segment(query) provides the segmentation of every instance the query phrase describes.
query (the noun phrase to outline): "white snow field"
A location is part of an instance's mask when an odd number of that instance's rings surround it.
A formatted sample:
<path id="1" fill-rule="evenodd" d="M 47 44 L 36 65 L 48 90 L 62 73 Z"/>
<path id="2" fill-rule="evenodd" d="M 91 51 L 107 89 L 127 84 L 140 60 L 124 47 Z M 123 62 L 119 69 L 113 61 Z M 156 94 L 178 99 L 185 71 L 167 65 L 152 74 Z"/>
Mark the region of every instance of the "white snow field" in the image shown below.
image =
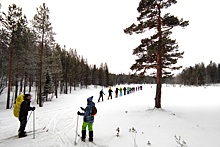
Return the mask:
<path id="1" fill-rule="evenodd" d="M 189 147 L 220 147 L 220 113 L 219 86 L 214 86 L 191 87 L 176 85 L 163 85 L 162 90 L 162 109 L 154 109 L 155 85 L 142 85 L 144 89 L 135 92 L 128 95 L 115 98 L 113 92 L 113 100 L 107 100 L 108 88 L 104 88 L 104 101 L 97 103 L 101 87 L 95 88 L 91 86 L 87 89 L 77 89 L 70 94 L 66 95 L 59 95 L 59 99 L 53 98 L 52 102 L 45 102 L 43 107 L 39 107 L 34 100 L 35 94 L 32 95 L 32 103 L 36 108 L 34 113 L 35 119 L 35 138 L 33 138 L 33 132 L 28 133 L 28 137 L 20 138 L 16 137 L 19 126 L 18 118 L 13 117 L 13 109 L 5 110 L 5 104 L 6 94 L 4 93 L 0 98 L 0 147 L 72 147 L 76 146 L 102 147 L 174 147 Z M 92 95 L 94 101 L 98 110 L 93 127 L 94 131 L 94 144 L 88 142 L 82 143 L 76 134 L 81 134 L 81 127 L 83 120 L 82 115 L 78 119 L 77 112 L 82 107 L 86 107 L 86 99 Z M 33 130 L 33 114 L 32 112 L 25 131 L 29 132 Z M 117 128 L 119 128 L 119 136 L 117 137 Z M 178 143 L 174 136 L 175 136 L 181 141 Z M 77 133 L 76 132 L 77 120 L 78 120 L 78 126 Z M 112 87 L 113 91 L 117 87 Z M 77 143 L 75 146 L 75 137 Z M 139 86 L 137 85 L 128 85 L 131 86 Z M 187 143 L 184 146 L 183 142 Z"/>

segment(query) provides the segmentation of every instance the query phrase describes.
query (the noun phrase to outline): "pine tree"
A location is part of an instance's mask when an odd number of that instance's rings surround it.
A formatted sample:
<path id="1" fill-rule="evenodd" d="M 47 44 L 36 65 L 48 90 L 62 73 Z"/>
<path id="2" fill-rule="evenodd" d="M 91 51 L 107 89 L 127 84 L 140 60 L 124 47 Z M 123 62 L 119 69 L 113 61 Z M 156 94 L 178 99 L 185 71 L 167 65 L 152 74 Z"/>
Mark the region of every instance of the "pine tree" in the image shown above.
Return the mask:
<path id="1" fill-rule="evenodd" d="M 218 68 L 216 63 L 211 61 L 210 61 L 209 65 L 206 67 L 207 77 L 207 83 L 211 84 L 216 83 L 217 83 L 218 75 Z"/>
<path id="2" fill-rule="evenodd" d="M 2 30 L 0 30 L 0 40 L 3 42 L 0 42 L 0 70 L 1 68 L 0 73 L 0 95 L 1 95 L 3 91 L 6 87 L 7 79 L 6 81 L 7 77 L 6 79 L 7 75 L 7 71 L 5 70 L 7 67 L 6 56 L 4 55 L 6 55 L 5 51 L 6 47 L 4 44 L 5 41 L 3 40 L 8 38 L 3 37 L 6 35 L 4 35 L 4 31 Z"/>
<path id="3" fill-rule="evenodd" d="M 134 24 L 124 30 L 125 33 L 131 35 L 134 33 L 138 34 L 143 33 L 149 29 L 149 33 L 155 33 L 148 38 L 142 39 L 141 43 L 138 47 L 134 49 L 133 54 L 138 56 L 138 59 L 136 59 L 136 63 L 132 65 L 131 70 L 135 70 L 137 74 L 144 75 L 148 69 L 154 69 L 157 71 L 152 74 L 156 77 L 156 81 L 157 87 L 156 86 L 155 106 L 157 108 L 161 108 L 161 97 L 162 81 L 162 77 L 168 77 L 172 76 L 170 70 L 180 69 L 182 67 L 174 67 L 173 65 L 177 63 L 177 60 L 183 56 L 183 52 L 179 52 L 177 42 L 169 37 L 172 33 L 171 31 L 174 27 L 179 26 L 184 27 L 188 25 L 188 21 L 183 21 L 183 19 L 179 19 L 169 13 L 162 16 L 162 10 L 169 8 L 172 4 L 176 4 L 178 2 L 175 0 L 141 0 L 137 9 L 141 16 L 137 17 L 138 25 Z"/>
<path id="4" fill-rule="evenodd" d="M 3 24 L 6 29 L 8 38 L 9 39 L 8 46 L 8 53 L 9 59 L 8 82 L 8 91 L 7 100 L 6 109 L 9 109 L 10 102 L 10 94 L 12 83 L 12 79 L 15 79 L 16 87 L 15 94 L 15 98 L 18 90 L 18 83 L 19 71 L 21 71 L 21 65 L 23 65 L 24 61 L 22 58 L 22 53 L 24 52 L 22 47 L 22 34 L 23 34 L 27 24 L 27 21 L 25 16 L 22 16 L 22 8 L 18 7 L 14 4 L 8 6 L 8 14 L 3 13 L 5 17 L 4 22 Z"/>
<path id="5" fill-rule="evenodd" d="M 83 56 L 81 56 L 80 63 L 80 76 L 79 74 L 80 78 L 80 88 L 83 89 L 81 88 L 85 85 L 86 73 L 85 62 Z"/>
<path id="6" fill-rule="evenodd" d="M 71 92 L 72 85 L 73 86 L 75 91 L 76 82 L 75 84 L 76 78 L 76 74 L 77 76 L 76 70 L 75 70 L 77 66 L 76 63 L 76 58 L 77 58 L 76 54 L 77 54 L 75 49 L 75 51 L 72 49 L 71 48 L 69 52 L 70 56 L 70 72 L 69 70 L 70 74 L 70 94 Z"/>
<path id="7" fill-rule="evenodd" d="M 106 76 L 103 63 L 101 63 L 101 64 L 98 71 L 98 82 L 99 80 L 98 85 L 103 86 L 107 85 L 106 84 Z"/>
<path id="8" fill-rule="evenodd" d="M 38 8 L 37 9 L 37 15 L 36 13 L 32 22 L 34 28 L 37 35 L 37 42 L 39 42 L 40 49 L 39 52 L 40 57 L 39 70 L 39 85 L 38 90 L 39 88 L 38 95 L 39 105 L 40 107 L 44 106 L 42 104 L 41 94 L 42 96 L 42 81 L 43 69 L 44 51 L 46 47 L 50 46 L 53 42 L 54 41 L 53 37 L 55 34 L 52 30 L 52 26 L 49 20 L 49 11 L 48 6 L 47 8 L 44 2 L 43 5 Z"/>
<path id="9" fill-rule="evenodd" d="M 217 82 L 220 83 L 220 64 L 218 64 L 218 78 Z"/>
<path id="10" fill-rule="evenodd" d="M 194 68 L 195 72 L 195 75 L 196 85 L 200 86 L 205 84 L 206 72 L 205 68 L 204 63 L 200 63 L 202 64 L 196 64 L 195 66 L 195 70 Z"/>
<path id="11" fill-rule="evenodd" d="M 108 66 L 106 62 L 104 66 L 106 80 L 106 84 L 105 87 L 107 87 L 111 85 L 112 86 L 110 83 L 109 74 Z"/>
<path id="12" fill-rule="evenodd" d="M 62 48 L 61 57 L 62 71 L 62 75 L 61 88 L 61 92 L 64 92 L 64 94 L 68 94 L 68 90 L 69 76 L 70 72 L 69 74 L 69 68 L 70 56 L 68 52 L 67 50 L 66 52 L 65 45 L 63 50 Z"/>
<path id="13" fill-rule="evenodd" d="M 72 76 L 74 84 L 74 90 L 76 90 L 76 87 L 78 83 L 80 80 L 80 58 L 77 53 L 76 48 L 73 54 L 73 66 L 72 64 L 73 67 L 72 72 Z"/>
<path id="14" fill-rule="evenodd" d="M 61 79 L 62 71 L 61 56 L 61 49 L 60 45 L 56 44 L 53 50 L 52 57 L 52 61 L 51 74 L 53 78 L 54 88 L 54 90 L 56 98 L 58 98 L 58 93 L 57 89 L 58 91 L 59 82 Z"/>
<path id="15" fill-rule="evenodd" d="M 8 62 L 7 56 L 7 52 L 6 52 L 9 45 L 9 38 L 8 34 L 9 35 L 6 29 L 3 25 L 4 23 L 5 25 L 5 21 L 3 17 L 2 18 L 2 14 L 0 11 L 0 70 L 1 68 L 0 73 L 0 95 L 1 95 L 3 91 L 6 87 L 7 83 L 7 70 L 6 70 L 8 66 L 7 60 Z M 1 6 L 0 8 L 1 10 Z"/>
<path id="16" fill-rule="evenodd" d="M 85 77 L 84 81 L 85 79 L 84 84 L 87 89 L 88 85 L 91 85 L 92 81 L 91 83 L 92 80 L 91 79 L 91 69 L 89 65 L 88 66 L 88 62 L 86 58 L 84 69 L 85 67 L 85 75 L 84 73 Z"/>
<path id="17" fill-rule="evenodd" d="M 96 86 L 98 83 L 98 70 L 96 66 L 97 65 L 93 65 L 92 72 L 92 84 Z"/>

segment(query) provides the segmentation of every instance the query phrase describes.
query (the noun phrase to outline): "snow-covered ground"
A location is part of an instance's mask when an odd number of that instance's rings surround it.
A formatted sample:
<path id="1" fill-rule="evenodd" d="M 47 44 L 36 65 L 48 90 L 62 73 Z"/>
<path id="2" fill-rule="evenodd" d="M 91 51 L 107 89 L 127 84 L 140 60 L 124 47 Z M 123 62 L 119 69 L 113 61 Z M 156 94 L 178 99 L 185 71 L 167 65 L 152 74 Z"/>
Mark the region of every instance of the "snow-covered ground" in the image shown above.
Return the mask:
<path id="1" fill-rule="evenodd" d="M 78 89 L 67 95 L 60 95 L 58 99 L 54 98 L 52 102 L 45 102 L 43 107 L 40 108 L 33 100 L 33 105 L 37 107 L 34 114 L 35 118 L 35 128 L 36 130 L 34 140 L 32 132 L 25 138 L 16 138 L 19 122 L 13 115 L 12 110 L 0 109 L 0 147 L 69 147 L 74 145 L 76 135 L 77 117 L 77 111 L 79 111 L 81 106 L 85 107 L 87 98 L 93 95 L 98 111 L 95 117 L 94 128 L 94 141 L 96 145 L 89 143 L 81 143 L 78 136 L 76 146 L 105 147 L 146 147 L 150 146 L 155 147 L 180 147 L 174 136 L 180 139 L 180 142 L 186 141 L 187 147 L 220 147 L 220 142 L 219 138 L 220 134 L 220 113 L 219 86 L 195 87 L 176 86 L 168 85 L 163 85 L 162 92 L 162 109 L 154 109 L 155 85 L 143 85 L 143 90 L 135 92 L 131 94 L 110 100 L 107 100 L 107 89 L 103 89 L 105 93 L 104 102 L 97 103 L 100 88 L 91 87 L 87 89 Z M 33 130 L 33 112 L 27 124 L 26 132 Z M 82 116 L 78 118 L 78 133 L 81 134 Z M 0 105 L 4 104 L 5 95 L 0 96 Z M 119 137 L 116 136 L 117 133 L 116 128 L 119 128 Z M 114 92 L 115 87 L 112 87 Z"/>

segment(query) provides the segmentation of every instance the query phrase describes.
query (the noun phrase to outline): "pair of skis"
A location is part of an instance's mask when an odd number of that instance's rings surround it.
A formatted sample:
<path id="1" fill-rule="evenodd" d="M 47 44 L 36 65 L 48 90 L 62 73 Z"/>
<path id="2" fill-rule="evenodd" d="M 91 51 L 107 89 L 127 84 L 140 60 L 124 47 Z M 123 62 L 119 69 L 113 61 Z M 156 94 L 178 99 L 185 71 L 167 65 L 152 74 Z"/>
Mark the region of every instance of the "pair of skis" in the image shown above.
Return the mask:
<path id="1" fill-rule="evenodd" d="M 83 140 L 82 142 L 81 137 L 78 133 L 77 136 L 78 138 L 79 136 L 78 141 L 79 142 L 75 142 L 74 145 L 77 146 L 81 147 L 81 146 L 85 147 L 83 146 L 90 147 L 107 147 L 105 146 L 100 145 L 96 144 L 93 140 L 92 142 L 90 141 L 86 141 L 88 140 L 84 141 Z"/>
<path id="2" fill-rule="evenodd" d="M 33 135 L 35 138 L 35 134 L 40 134 L 41 133 L 48 132 L 43 129 L 41 127 L 40 129 L 32 130 L 26 132 L 28 136 L 31 135 Z M 6 140 L 14 139 L 18 138 L 18 135 L 13 135 L 15 136 L 11 136 L 3 139 L 2 140 L 1 142 L 8 141 Z"/>
<path id="3" fill-rule="evenodd" d="M 79 115 L 77 115 L 76 131 L 75 137 L 74 144 L 76 147 L 78 143 L 77 142 L 77 138 L 78 136 L 79 140 L 78 142 L 87 144 L 86 145 L 86 146 L 91 147 L 109 147 L 107 146 L 99 145 L 94 142 L 95 141 L 89 142 L 85 141 L 81 141 L 81 136 L 77 131 L 78 131 L 78 127 Z"/>

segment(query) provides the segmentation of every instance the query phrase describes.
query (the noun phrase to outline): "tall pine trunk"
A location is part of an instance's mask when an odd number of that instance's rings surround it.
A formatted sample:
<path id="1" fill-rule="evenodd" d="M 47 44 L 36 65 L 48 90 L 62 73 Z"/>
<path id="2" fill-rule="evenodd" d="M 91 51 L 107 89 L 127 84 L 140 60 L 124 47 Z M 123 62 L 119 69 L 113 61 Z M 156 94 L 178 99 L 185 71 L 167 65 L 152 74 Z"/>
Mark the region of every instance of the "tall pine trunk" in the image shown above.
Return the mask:
<path id="1" fill-rule="evenodd" d="M 44 29 L 43 27 L 42 39 L 40 53 L 40 68 L 39 81 L 40 79 L 39 84 L 39 95 L 38 93 L 39 101 L 39 107 L 43 107 L 42 100 L 42 80 L 43 66 L 43 54 L 44 40 Z M 44 27 L 44 24 L 43 25 Z"/>
<path id="2" fill-rule="evenodd" d="M 57 89 L 58 89 L 58 85 L 57 82 L 58 84 L 57 79 L 57 74 L 55 74 L 55 83 L 54 81 L 55 85 L 55 94 L 56 98 L 58 98 L 58 94 Z"/>
<path id="3" fill-rule="evenodd" d="M 9 76 L 8 89 L 7 100 L 6 109 L 9 109 L 10 107 L 10 97 L 11 87 L 12 83 L 11 85 L 12 81 L 12 68 L 13 64 L 12 66 L 13 62 L 13 49 L 11 48 L 10 54 L 10 58 L 9 61 L 10 59 L 9 63 L 10 61 L 9 66 Z"/>
<path id="4" fill-rule="evenodd" d="M 161 57 L 162 56 L 158 55 L 157 63 L 158 65 L 157 64 L 157 69 L 156 84 L 157 84 L 156 89 L 155 105 L 156 108 L 161 108 L 161 96 L 162 82 L 162 67 L 161 63 L 162 63 Z"/>
<path id="5" fill-rule="evenodd" d="M 157 84 L 156 89 L 155 105 L 156 108 L 161 108 L 161 97 L 162 81 L 162 59 L 163 49 L 162 40 L 162 36 L 161 25 L 162 27 L 161 16 L 160 5 L 158 4 L 157 6 L 159 11 L 158 22 L 158 27 L 159 37 L 159 41 L 158 50 L 159 50 L 157 54 L 158 54 L 157 57 L 157 68 L 156 83 Z"/>
<path id="6" fill-rule="evenodd" d="M 18 97 L 18 92 L 19 90 L 18 90 L 19 89 L 18 79 L 16 78 L 16 80 L 15 80 L 15 95 L 14 96 L 15 96 L 15 100 L 16 100 L 16 98 Z M 16 102 L 16 101 L 15 102 Z"/>
<path id="7" fill-rule="evenodd" d="M 29 79 L 29 94 L 31 91 L 31 87 L 33 83 L 33 81 L 31 75 L 28 76 L 30 76 Z"/>
<path id="8" fill-rule="evenodd" d="M 23 91 L 24 95 L 26 93 L 26 89 L 27 81 L 27 74 L 28 73 L 24 72 L 24 80 L 23 78 L 24 82 L 24 83 L 23 87 L 24 85 L 23 89 L 24 87 Z"/>

